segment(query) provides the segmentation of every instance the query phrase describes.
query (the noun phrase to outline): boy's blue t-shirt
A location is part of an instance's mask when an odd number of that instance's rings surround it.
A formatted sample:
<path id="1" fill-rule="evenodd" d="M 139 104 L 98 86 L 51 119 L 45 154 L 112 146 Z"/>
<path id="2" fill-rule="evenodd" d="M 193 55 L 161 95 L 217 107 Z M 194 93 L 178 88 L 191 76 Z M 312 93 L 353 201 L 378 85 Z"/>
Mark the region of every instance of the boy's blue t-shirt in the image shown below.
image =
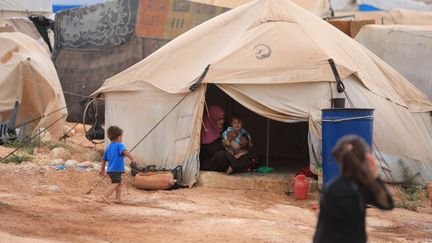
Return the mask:
<path id="1" fill-rule="evenodd" d="M 121 143 L 117 142 L 111 142 L 113 143 L 109 144 L 105 151 L 102 159 L 106 161 L 108 161 L 108 165 L 107 172 L 125 172 L 124 158 L 123 157 L 122 152 L 126 150 L 125 146 Z"/>

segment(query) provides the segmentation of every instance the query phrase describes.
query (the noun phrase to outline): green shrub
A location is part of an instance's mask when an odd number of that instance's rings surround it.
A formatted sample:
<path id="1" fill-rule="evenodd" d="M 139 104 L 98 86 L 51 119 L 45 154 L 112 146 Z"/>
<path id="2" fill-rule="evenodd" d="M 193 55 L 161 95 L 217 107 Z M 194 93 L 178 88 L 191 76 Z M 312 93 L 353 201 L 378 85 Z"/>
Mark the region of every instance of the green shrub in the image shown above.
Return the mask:
<path id="1" fill-rule="evenodd" d="M 32 155 L 34 154 L 34 149 L 37 148 L 46 147 L 50 150 L 51 150 L 57 147 L 61 147 L 61 143 L 53 143 L 43 142 L 36 138 L 37 139 L 29 140 L 15 140 L 4 144 L 5 147 L 14 148 L 22 147 L 20 149 L 20 150 Z"/>
<path id="2" fill-rule="evenodd" d="M 41 142 L 38 140 L 17 140 L 19 139 L 12 141 L 5 144 L 3 145 L 6 147 L 12 148 L 16 148 L 21 147 L 20 150 L 25 152 L 29 154 L 33 154 L 33 152 L 34 148 L 39 147 L 41 146 Z"/>
<path id="3" fill-rule="evenodd" d="M 7 158 L 3 163 L 10 163 L 19 164 L 23 162 L 30 161 L 33 159 L 31 156 L 25 155 L 19 155 L 13 154 Z"/>
<path id="4" fill-rule="evenodd" d="M 417 211 L 417 208 L 421 206 L 421 202 L 422 196 L 427 193 L 427 186 L 425 186 L 423 182 L 419 180 L 421 174 L 418 172 L 414 174 L 411 170 L 406 164 L 404 160 L 399 160 L 399 165 L 401 172 L 403 181 L 401 185 L 402 190 L 405 195 L 406 201 L 400 205 L 396 205 L 399 207 L 404 208 L 411 210 Z"/>

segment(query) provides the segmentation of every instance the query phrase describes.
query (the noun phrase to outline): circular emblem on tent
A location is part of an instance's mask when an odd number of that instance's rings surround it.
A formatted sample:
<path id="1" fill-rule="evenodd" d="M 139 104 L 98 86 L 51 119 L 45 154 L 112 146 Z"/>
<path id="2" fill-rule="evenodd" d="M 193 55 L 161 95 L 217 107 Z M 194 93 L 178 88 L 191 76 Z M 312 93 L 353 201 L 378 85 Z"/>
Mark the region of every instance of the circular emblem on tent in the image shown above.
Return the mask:
<path id="1" fill-rule="evenodd" d="M 264 44 L 259 44 L 254 47 L 255 55 L 257 59 L 264 59 L 270 57 L 271 53 L 271 49 L 268 45 Z"/>

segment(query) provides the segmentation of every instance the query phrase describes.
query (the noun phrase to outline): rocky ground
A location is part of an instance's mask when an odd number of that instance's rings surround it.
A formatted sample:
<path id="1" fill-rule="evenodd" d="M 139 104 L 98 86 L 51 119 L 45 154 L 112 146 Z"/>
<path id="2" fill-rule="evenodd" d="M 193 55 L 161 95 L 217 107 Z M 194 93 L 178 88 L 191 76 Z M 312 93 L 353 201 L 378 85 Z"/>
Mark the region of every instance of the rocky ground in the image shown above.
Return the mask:
<path id="1" fill-rule="evenodd" d="M 0 242 L 129 242 L 133 241 L 150 242 L 290 242 L 311 242 L 318 212 L 315 207 L 319 194 L 313 193 L 308 201 L 296 201 L 288 195 L 253 191 L 215 189 L 200 187 L 170 191 L 143 191 L 132 188 L 130 176 L 125 176 L 124 204 L 107 205 L 98 199 L 104 188 L 109 184 L 108 180 L 104 181 L 89 196 L 84 193 L 99 179 L 97 172 L 100 155 L 94 145 L 87 143 L 78 129 L 75 136 L 62 143 L 47 149 L 37 149 L 31 157 L 31 161 L 18 164 L 0 164 Z M 382 212 L 375 209 L 368 209 L 368 229 L 370 242 L 432 242 L 432 209 L 429 203 L 424 201 L 418 212 L 398 208 L 390 212 Z M 0 147 L 0 156 L 4 156 L 11 148 Z"/>

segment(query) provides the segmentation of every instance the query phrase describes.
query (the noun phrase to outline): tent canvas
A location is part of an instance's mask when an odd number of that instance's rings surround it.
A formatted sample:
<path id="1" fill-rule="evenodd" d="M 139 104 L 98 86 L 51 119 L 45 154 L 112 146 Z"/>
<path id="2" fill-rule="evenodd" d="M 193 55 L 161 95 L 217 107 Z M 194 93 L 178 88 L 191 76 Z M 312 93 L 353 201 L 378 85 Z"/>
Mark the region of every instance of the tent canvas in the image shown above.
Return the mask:
<path id="1" fill-rule="evenodd" d="M 392 25 L 396 24 L 405 25 L 432 25 L 432 12 L 428 11 L 417 11 L 402 9 L 397 9 L 389 11 L 379 11 L 361 12 L 357 11 L 353 12 L 336 12 L 334 16 L 348 16 L 353 15 L 356 20 L 375 20 L 375 24 Z"/>
<path id="2" fill-rule="evenodd" d="M 48 46 L 48 45 L 44 40 L 37 29 L 32 21 L 27 17 L 15 17 L 5 20 L 4 21 L 6 25 L 6 26 L 10 27 L 10 30 L 4 32 L 20 32 L 25 34 L 29 36 L 39 42 L 50 55 L 51 53 Z M 48 28 L 48 32 L 51 43 L 54 43 L 54 33 L 49 29 Z"/>
<path id="3" fill-rule="evenodd" d="M 432 179 L 432 125 L 430 113 L 432 106 L 425 95 L 389 66 L 358 43 L 321 19 L 289 1 L 283 0 L 257 0 L 241 6 L 212 19 L 180 36 L 139 63 L 108 79 L 93 95 L 104 94 L 106 101 L 106 125 L 118 125 L 124 128 L 126 146 L 132 147 L 180 100 L 184 98 L 183 102 L 160 124 L 134 152 L 139 161 L 165 167 L 171 167 L 183 164 L 185 184 L 190 186 L 195 183 L 199 173 L 199 161 L 201 121 L 204 114 L 206 84 L 214 83 L 232 98 L 250 110 L 264 117 L 281 122 L 309 122 L 309 150 L 311 169 L 315 170 L 316 163 L 321 163 L 321 109 L 330 107 L 330 98 L 342 96 L 335 91 L 335 78 L 327 59 L 333 59 L 347 88 L 347 93 L 357 108 L 375 108 L 375 141 L 383 154 L 396 180 L 401 180 L 397 160 L 404 159 L 415 172 L 419 171 L 424 178 Z M 189 92 L 189 87 L 195 83 L 209 64 L 209 70 L 196 92 Z"/>
<path id="4" fill-rule="evenodd" d="M 0 24 L 3 24 L 1 19 L 7 19 L 13 17 L 25 17 L 34 14 L 48 16 L 51 14 L 52 7 L 51 0 L 2 0 L 0 3 Z"/>
<path id="5" fill-rule="evenodd" d="M 431 67 L 432 45 L 432 26 L 419 26 L 397 25 L 368 25 L 363 27 L 355 39 L 395 69 L 422 91 L 432 100 L 432 72 Z"/>
<path id="6" fill-rule="evenodd" d="M 61 86 L 57 74 L 56 70 L 49 54 L 37 41 L 26 35 L 17 32 L 11 33 L 0 33 L 0 43 L 2 43 L 0 50 L 0 121 L 7 121 L 16 101 L 20 102 L 17 125 L 21 124 L 65 107 L 65 102 Z M 51 124 L 62 116 L 67 114 L 67 109 L 63 109 L 46 117 L 29 124 L 26 131 L 33 131 L 39 128 L 46 128 Z M 48 130 L 52 136 L 57 138 L 63 135 L 63 122 L 60 120 Z"/>

